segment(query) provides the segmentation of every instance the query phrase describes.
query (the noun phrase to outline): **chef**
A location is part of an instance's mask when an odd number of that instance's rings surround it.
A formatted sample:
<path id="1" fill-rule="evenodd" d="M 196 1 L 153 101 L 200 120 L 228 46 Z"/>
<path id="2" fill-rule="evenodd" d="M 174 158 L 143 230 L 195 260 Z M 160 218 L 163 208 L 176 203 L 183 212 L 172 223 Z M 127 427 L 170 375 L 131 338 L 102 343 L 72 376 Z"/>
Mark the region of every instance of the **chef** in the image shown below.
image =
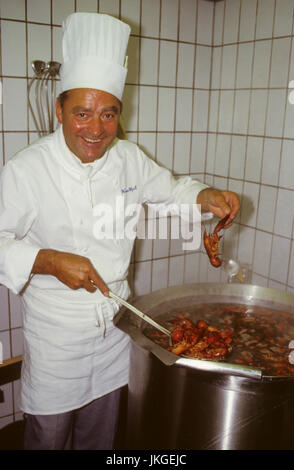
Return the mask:
<path id="1" fill-rule="evenodd" d="M 203 211 L 210 211 L 219 217 L 230 214 L 228 224 L 231 224 L 239 209 L 239 199 L 235 193 L 215 190 L 188 177 L 174 178 L 171 173 L 151 160 L 134 144 L 116 137 L 122 105 L 121 101 L 126 77 L 125 55 L 130 32 L 129 26 L 110 16 L 93 13 L 74 13 L 64 22 L 63 53 L 64 59 L 61 69 L 61 82 L 62 92 L 56 102 L 56 115 L 60 125 L 54 133 L 35 142 L 9 160 L 1 174 L 0 223 L 0 282 L 21 298 L 23 315 L 24 347 L 21 383 L 21 408 L 26 416 L 25 449 L 112 449 L 116 429 L 121 389 L 128 381 L 129 337 L 113 325 L 113 318 L 120 306 L 108 297 L 109 289 L 126 300 L 130 293 L 127 276 L 134 239 L 100 237 L 92 230 L 95 223 L 94 208 L 101 204 L 107 204 L 116 216 L 115 224 L 126 224 L 124 213 L 114 210 L 119 197 L 124 197 L 124 204 L 187 204 L 200 203 Z"/>

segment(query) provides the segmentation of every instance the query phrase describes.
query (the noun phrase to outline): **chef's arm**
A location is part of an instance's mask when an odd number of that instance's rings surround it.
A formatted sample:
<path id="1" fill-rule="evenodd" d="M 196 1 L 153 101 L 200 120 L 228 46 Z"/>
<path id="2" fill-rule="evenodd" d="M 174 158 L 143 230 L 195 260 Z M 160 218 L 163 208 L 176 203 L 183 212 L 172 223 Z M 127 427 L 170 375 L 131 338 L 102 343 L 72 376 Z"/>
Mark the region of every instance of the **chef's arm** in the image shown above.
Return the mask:
<path id="1" fill-rule="evenodd" d="M 93 293 L 98 287 L 103 295 L 108 296 L 109 290 L 108 288 L 99 275 L 88 258 L 71 253 L 48 249 L 41 249 L 37 255 L 32 270 L 32 274 L 47 274 L 55 276 L 58 279 L 72 289 L 84 288 L 88 291 Z"/>
<path id="2" fill-rule="evenodd" d="M 239 198 L 237 194 L 233 192 L 224 190 L 218 190 L 214 188 L 208 188 L 201 190 L 198 194 L 196 203 L 201 205 L 201 212 L 211 212 L 218 217 L 222 218 L 229 214 L 228 222 L 226 224 L 226 228 L 231 225 L 232 221 L 236 216 L 240 208 L 240 202 Z"/>

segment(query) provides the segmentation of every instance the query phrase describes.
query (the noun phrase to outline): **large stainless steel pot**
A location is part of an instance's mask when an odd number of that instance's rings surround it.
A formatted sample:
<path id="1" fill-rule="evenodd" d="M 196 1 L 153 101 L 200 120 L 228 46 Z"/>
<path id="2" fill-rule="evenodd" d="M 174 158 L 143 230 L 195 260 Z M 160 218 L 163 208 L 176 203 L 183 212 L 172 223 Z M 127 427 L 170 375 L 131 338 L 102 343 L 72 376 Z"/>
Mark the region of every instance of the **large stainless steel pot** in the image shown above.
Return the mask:
<path id="1" fill-rule="evenodd" d="M 130 312 L 126 312 L 116 318 L 117 326 L 132 337 L 126 446 L 130 449 L 294 449 L 294 377 L 286 378 L 264 377 L 260 370 L 234 365 L 214 362 L 180 358 L 161 348 L 143 334 L 144 322 Z M 178 307 L 183 307 L 205 302 L 232 302 L 245 304 L 269 306 L 269 308 L 282 309 L 294 314 L 294 294 L 250 285 L 204 283 L 202 284 L 185 285 L 160 290 L 146 296 L 140 297 L 133 302 L 139 309 L 155 318 Z"/>

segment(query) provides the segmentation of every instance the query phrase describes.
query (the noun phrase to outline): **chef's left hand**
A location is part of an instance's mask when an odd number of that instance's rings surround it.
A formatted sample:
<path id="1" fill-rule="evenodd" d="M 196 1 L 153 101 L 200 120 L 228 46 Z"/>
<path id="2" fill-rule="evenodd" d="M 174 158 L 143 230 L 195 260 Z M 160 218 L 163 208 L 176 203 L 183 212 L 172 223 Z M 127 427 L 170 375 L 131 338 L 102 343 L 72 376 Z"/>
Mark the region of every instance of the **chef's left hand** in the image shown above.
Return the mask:
<path id="1" fill-rule="evenodd" d="M 201 204 L 201 212 L 211 212 L 219 218 L 223 218 L 229 214 L 229 218 L 224 228 L 231 226 L 233 220 L 236 216 L 240 208 L 240 203 L 239 196 L 235 192 L 224 190 L 219 190 L 212 188 L 207 188 L 199 192 L 197 199 L 197 204 Z"/>

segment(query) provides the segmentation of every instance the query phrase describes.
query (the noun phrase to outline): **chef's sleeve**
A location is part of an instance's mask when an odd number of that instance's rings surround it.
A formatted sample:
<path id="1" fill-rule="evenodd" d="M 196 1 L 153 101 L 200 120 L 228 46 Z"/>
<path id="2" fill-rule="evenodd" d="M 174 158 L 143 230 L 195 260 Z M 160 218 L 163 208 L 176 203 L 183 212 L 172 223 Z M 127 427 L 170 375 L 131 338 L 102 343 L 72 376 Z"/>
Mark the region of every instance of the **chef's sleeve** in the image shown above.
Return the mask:
<path id="1" fill-rule="evenodd" d="M 16 294 L 20 292 L 28 281 L 30 277 L 31 272 L 35 259 L 40 248 L 29 242 L 27 236 L 36 218 L 37 208 L 30 188 L 24 175 L 17 174 L 17 173 L 9 161 L 4 167 L 0 176 L 0 283 L 4 285 Z"/>

